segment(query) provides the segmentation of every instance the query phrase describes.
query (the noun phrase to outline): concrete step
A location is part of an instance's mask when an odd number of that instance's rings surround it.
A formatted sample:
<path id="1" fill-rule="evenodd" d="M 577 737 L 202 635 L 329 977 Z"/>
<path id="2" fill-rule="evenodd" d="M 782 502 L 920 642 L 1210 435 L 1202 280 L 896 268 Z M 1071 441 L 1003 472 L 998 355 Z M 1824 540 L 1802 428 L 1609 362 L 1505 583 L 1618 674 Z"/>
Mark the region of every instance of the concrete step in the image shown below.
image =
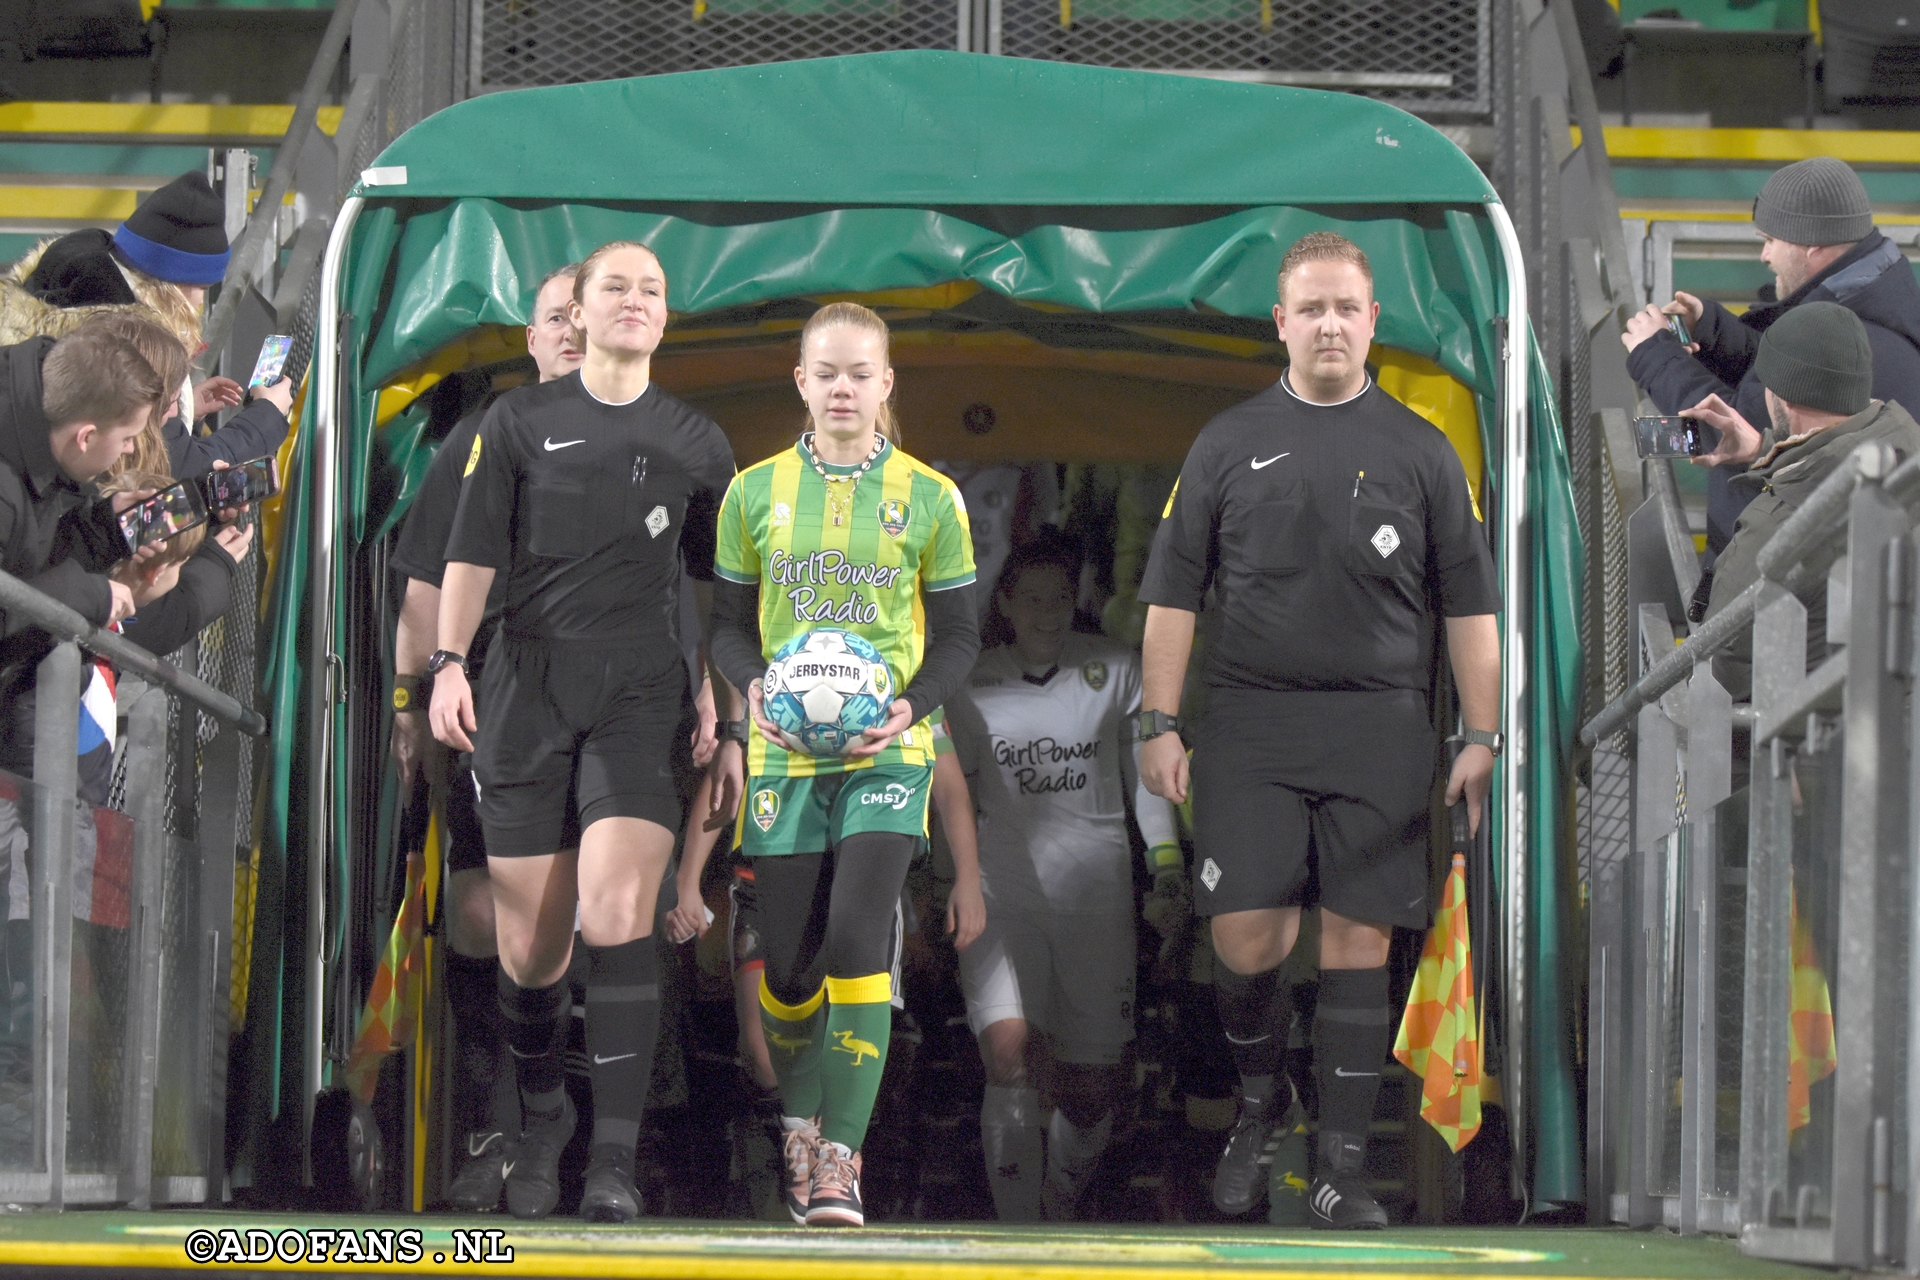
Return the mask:
<path id="1" fill-rule="evenodd" d="M 243 146 L 257 153 L 263 175 L 293 118 L 291 104 L 168 104 L 48 102 L 0 102 L 0 263 L 12 262 L 44 236 L 91 226 L 114 228 L 131 213 L 141 197 L 181 173 L 206 167 L 208 148 Z M 317 116 L 321 130 L 331 135 L 338 127 L 340 107 L 323 107 Z"/>

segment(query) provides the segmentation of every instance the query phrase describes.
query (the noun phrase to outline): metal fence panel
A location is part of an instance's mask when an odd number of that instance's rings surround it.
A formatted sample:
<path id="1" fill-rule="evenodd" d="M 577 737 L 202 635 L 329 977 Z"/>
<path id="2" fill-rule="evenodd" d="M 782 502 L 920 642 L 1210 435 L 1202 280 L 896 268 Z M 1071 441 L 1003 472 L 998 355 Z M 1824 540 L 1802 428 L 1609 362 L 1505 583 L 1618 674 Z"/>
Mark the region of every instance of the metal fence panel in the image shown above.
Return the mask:
<path id="1" fill-rule="evenodd" d="M 476 0 L 468 21 L 470 90 L 475 93 L 513 87 L 584 82 L 666 72 L 904 49 L 958 49 L 1066 62 L 1217 75 L 1256 82 L 1346 89 L 1420 111 L 1478 115 L 1489 110 L 1490 0 Z"/>

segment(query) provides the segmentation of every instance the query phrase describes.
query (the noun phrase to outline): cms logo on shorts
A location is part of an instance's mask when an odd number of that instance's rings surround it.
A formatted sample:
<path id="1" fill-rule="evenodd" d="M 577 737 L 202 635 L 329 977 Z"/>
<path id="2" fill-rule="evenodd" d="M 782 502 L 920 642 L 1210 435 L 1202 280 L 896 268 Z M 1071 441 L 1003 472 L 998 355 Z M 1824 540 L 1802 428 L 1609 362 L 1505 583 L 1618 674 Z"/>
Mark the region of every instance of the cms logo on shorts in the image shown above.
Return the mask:
<path id="1" fill-rule="evenodd" d="M 883 791 L 862 793 L 859 801 L 864 805 L 880 805 L 898 811 L 904 810 L 913 798 L 914 788 L 895 782 L 888 784 Z"/>
<path id="2" fill-rule="evenodd" d="M 751 803 L 752 818 L 756 825 L 764 832 L 768 831 L 777 819 L 780 807 L 780 797 L 778 792 L 772 789 L 762 789 L 754 793 Z"/>

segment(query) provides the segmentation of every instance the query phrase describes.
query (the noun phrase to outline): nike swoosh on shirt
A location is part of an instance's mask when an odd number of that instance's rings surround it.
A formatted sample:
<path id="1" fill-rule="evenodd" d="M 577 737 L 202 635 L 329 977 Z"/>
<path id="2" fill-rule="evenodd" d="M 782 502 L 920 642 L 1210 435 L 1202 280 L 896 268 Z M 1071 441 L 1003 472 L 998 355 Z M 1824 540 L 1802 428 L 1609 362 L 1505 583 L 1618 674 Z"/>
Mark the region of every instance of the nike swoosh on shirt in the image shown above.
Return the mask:
<path id="1" fill-rule="evenodd" d="M 1348 1072 L 1341 1068 L 1336 1067 L 1335 1073 L 1337 1077 L 1344 1078 L 1357 1078 L 1373 1076 L 1377 1076 L 1381 1073 L 1375 1072 Z"/>
<path id="2" fill-rule="evenodd" d="M 573 441 L 563 442 L 557 444 L 548 437 L 544 442 L 545 450 L 552 451 L 585 442 L 583 439 Z"/>
<path id="3" fill-rule="evenodd" d="M 628 1058 L 636 1057 L 638 1053 L 628 1053 L 626 1054 L 602 1057 L 596 1053 L 592 1059 L 595 1065 L 602 1065 Z"/>
<path id="4" fill-rule="evenodd" d="M 517 1162 L 516 1160 L 504 1161 L 502 1168 L 502 1177 L 504 1179 L 510 1176 Z"/>
<path id="5" fill-rule="evenodd" d="M 1261 469 L 1268 465 L 1285 457 L 1290 456 L 1290 452 L 1281 454 L 1265 460 L 1255 459 L 1251 460 L 1251 467 L 1256 470 Z"/>

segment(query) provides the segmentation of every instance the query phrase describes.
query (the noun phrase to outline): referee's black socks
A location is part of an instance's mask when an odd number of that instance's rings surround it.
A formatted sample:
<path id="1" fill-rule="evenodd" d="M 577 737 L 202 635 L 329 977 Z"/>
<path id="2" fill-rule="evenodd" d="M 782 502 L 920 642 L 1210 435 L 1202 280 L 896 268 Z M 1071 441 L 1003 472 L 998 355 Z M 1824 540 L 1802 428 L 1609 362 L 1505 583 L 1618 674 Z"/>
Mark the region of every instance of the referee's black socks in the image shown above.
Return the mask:
<path id="1" fill-rule="evenodd" d="M 447 997 L 453 1016 L 458 1057 L 452 1080 L 452 1106 L 460 1142 L 470 1144 L 475 1136 L 495 1132 L 517 1133 L 517 1125 L 510 1117 L 517 1110 L 510 1095 L 502 1098 L 500 1084 L 504 1077 L 511 1086 L 511 1073 L 503 1069 L 502 1059 L 507 1056 L 501 1032 L 499 980 L 500 967 L 496 956 L 471 957 L 449 949 L 444 960 Z"/>
<path id="2" fill-rule="evenodd" d="M 502 966 L 498 978 L 499 1003 L 521 1097 L 524 1130 L 530 1131 L 544 1124 L 558 1123 L 565 1111 L 564 1064 L 565 1039 L 570 1015 L 570 990 L 565 976 L 547 987 L 523 988 L 513 981 Z"/>
<path id="3" fill-rule="evenodd" d="M 1228 1041 L 1231 1055 L 1241 1078 L 1242 1096 L 1249 1107 L 1260 1111 L 1275 1099 L 1275 1079 L 1281 1068 L 1292 1016 L 1288 992 L 1277 967 L 1261 973 L 1241 974 L 1233 971 L 1216 955 L 1214 962 L 1214 982 L 1218 1014 Z"/>
<path id="4" fill-rule="evenodd" d="M 1323 1136 L 1333 1132 L 1364 1146 L 1370 1126 L 1382 1071 L 1391 1042 L 1388 971 L 1385 965 L 1370 969 L 1326 969 L 1320 975 L 1315 1023 L 1319 1085 L 1319 1126 Z"/>
<path id="5" fill-rule="evenodd" d="M 585 1041 L 594 1103 L 593 1148 L 614 1143 L 630 1156 L 635 1149 L 641 1117 L 651 1082 L 660 1021 L 660 961 L 658 940 L 650 936 L 611 946 L 587 948 L 589 968 L 585 994 Z"/>

